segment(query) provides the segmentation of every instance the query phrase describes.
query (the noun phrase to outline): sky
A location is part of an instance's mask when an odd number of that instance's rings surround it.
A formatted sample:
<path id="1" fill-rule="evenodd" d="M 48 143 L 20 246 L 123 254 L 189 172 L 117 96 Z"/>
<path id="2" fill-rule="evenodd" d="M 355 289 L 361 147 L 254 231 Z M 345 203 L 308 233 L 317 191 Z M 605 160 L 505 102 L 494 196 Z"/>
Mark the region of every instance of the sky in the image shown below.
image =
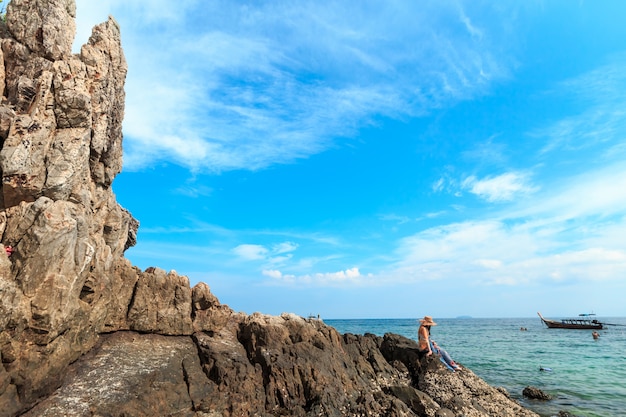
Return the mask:
<path id="1" fill-rule="evenodd" d="M 600 317 L 626 316 L 626 30 L 624 1 L 458 1 L 436 0 L 344 1 L 126 0 L 77 0 L 77 32 L 74 51 L 87 41 L 93 26 L 113 16 L 119 24 L 128 67 L 124 125 L 124 168 L 112 184 L 119 203 L 139 219 L 138 243 L 125 254 L 140 269 L 156 266 L 188 277 L 192 286 L 204 281 L 223 304 L 243 313 L 318 315 L 322 318 L 515 317 L 565 317 L 594 312 Z"/>

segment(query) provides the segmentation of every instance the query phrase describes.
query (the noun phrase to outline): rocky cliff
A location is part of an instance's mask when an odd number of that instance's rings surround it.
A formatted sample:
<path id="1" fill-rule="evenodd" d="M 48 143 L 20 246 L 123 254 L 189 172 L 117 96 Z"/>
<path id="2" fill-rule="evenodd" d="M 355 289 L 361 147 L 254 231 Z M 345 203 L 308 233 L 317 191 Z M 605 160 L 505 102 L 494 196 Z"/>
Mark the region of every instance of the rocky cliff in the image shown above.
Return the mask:
<path id="1" fill-rule="evenodd" d="M 122 167 L 122 122 L 124 111 L 124 84 L 127 67 L 121 45 L 119 26 L 112 18 L 96 27 L 78 55 L 71 52 L 75 28 L 75 0 L 12 0 L 7 7 L 6 23 L 0 23 L 0 262 L 0 416 L 278 416 L 379 416 L 535 416 L 508 398 L 506 394 L 487 385 L 467 369 L 452 374 L 435 359 L 418 361 L 415 342 L 396 335 L 343 335 L 319 321 L 286 314 L 279 317 L 240 314 L 221 304 L 204 283 L 190 288 L 188 278 L 153 267 L 141 272 L 124 258 L 124 251 L 135 243 L 138 222 L 117 203 L 110 186 Z"/>

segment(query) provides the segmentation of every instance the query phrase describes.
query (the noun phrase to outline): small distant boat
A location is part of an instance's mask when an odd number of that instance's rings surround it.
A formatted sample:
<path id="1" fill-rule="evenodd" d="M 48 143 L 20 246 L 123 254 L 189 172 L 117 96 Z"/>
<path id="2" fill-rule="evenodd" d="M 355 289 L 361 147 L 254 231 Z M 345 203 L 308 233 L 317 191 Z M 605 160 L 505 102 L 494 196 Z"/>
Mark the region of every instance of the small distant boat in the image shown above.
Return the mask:
<path id="1" fill-rule="evenodd" d="M 604 328 L 604 324 L 595 319 L 583 318 L 585 319 L 563 319 L 559 321 L 544 318 L 538 311 L 538 314 L 543 323 L 549 328 L 574 329 L 587 329 L 600 330 Z"/>

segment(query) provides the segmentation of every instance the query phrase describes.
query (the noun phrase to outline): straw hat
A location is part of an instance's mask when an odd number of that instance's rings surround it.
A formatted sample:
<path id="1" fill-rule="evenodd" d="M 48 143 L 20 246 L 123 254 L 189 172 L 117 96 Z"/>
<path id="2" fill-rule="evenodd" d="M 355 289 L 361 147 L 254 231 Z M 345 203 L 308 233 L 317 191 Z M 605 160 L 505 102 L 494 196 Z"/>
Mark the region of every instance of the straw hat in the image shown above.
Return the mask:
<path id="1" fill-rule="evenodd" d="M 431 316 L 425 316 L 424 318 L 420 320 L 421 324 L 425 326 L 434 326 L 438 324 L 434 322 Z"/>

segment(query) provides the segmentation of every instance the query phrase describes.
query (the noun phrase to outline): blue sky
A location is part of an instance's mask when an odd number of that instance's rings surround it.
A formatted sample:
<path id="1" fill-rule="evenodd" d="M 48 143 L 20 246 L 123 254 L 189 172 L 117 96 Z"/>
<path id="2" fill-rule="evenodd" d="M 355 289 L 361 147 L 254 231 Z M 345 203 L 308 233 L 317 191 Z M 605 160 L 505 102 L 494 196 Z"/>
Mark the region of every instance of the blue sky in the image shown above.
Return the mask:
<path id="1" fill-rule="evenodd" d="M 314 1 L 179 1 L 77 0 L 76 50 L 86 41 L 93 26 L 111 15 L 119 22 L 128 66 L 124 128 L 124 169 L 113 184 L 119 202 L 141 222 L 137 244 L 126 256 L 142 270 L 153 265 L 188 276 L 192 285 L 205 281 L 222 303 L 242 312 L 319 314 L 324 318 L 406 318 L 423 316 L 530 317 L 540 311 L 546 316 L 567 316 L 592 311 L 602 316 L 625 316 L 626 272 L 626 48 L 626 3 L 619 1 Z"/>

